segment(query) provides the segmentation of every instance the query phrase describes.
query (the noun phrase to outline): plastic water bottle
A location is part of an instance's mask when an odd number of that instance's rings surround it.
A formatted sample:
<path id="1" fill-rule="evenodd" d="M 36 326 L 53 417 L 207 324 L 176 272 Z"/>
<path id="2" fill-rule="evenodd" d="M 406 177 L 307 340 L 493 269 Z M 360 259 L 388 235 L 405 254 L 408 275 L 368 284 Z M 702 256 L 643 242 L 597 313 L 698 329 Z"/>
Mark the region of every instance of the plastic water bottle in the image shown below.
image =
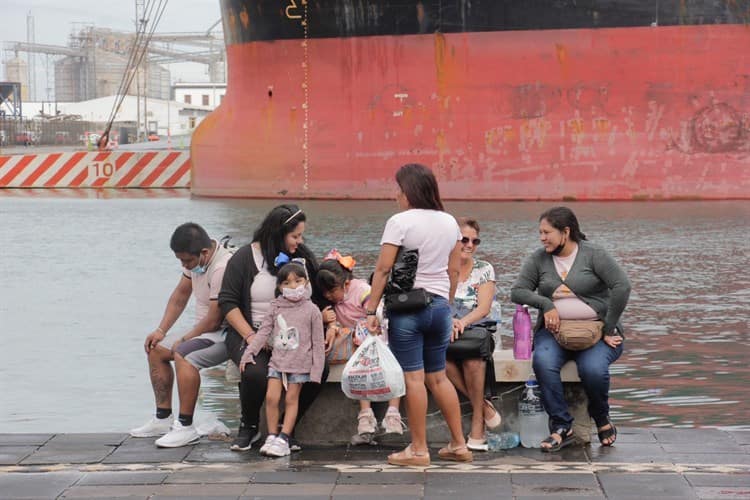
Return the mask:
<path id="1" fill-rule="evenodd" d="M 500 302 L 496 299 L 493 299 L 488 317 L 499 325 L 502 319 L 502 310 Z"/>
<path id="2" fill-rule="evenodd" d="M 520 437 L 518 433 L 514 432 L 507 432 L 495 433 L 487 432 L 487 439 L 489 451 L 498 451 L 518 447 L 520 443 Z"/>
<path id="3" fill-rule="evenodd" d="M 524 390 L 519 400 L 519 409 L 520 431 L 521 444 L 527 448 L 539 448 L 541 441 L 549 435 L 548 420 L 548 416 L 544 410 L 541 399 L 540 389 L 536 380 L 531 379 L 526 382 Z"/>
<path id="4" fill-rule="evenodd" d="M 531 318 L 527 306 L 517 305 L 513 318 L 514 346 L 514 358 L 519 359 L 526 360 L 531 358 L 532 345 L 531 326 Z"/>

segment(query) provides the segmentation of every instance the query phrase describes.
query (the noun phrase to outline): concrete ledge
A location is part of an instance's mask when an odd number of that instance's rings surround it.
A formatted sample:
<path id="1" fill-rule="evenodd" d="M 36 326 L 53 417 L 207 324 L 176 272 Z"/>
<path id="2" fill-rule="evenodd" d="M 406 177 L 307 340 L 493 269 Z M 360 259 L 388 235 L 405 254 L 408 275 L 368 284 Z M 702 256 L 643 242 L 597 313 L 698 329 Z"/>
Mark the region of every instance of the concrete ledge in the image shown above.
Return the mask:
<path id="1" fill-rule="evenodd" d="M 517 360 L 513 358 L 513 351 L 509 349 L 503 349 L 494 351 L 493 356 L 495 367 L 496 382 L 500 383 L 507 382 L 525 382 L 532 373 L 531 360 Z M 563 382 L 580 382 L 575 363 L 576 362 L 570 361 L 563 366 L 561 371 L 561 375 Z M 329 365 L 329 372 L 328 383 L 340 383 L 343 370 L 344 364 Z"/>
<path id="2" fill-rule="evenodd" d="M 348 399 L 341 390 L 340 385 L 344 364 L 338 364 L 329 366 L 329 377 L 320 394 L 299 424 L 295 432 L 298 439 L 305 443 L 326 445 L 347 443 L 356 432 L 356 418 L 359 410 L 358 401 Z M 493 402 L 502 415 L 503 424 L 500 430 L 518 430 L 518 398 L 521 393 L 522 385 L 532 372 L 531 360 L 514 360 L 512 350 L 495 350 L 494 357 L 496 377 L 494 388 L 497 396 Z M 569 404 L 570 411 L 575 420 L 573 430 L 577 437 L 584 442 L 590 442 L 592 423 L 587 411 L 587 399 L 580 382 L 575 364 L 572 360 L 564 365 L 562 372 L 566 398 Z M 428 409 L 427 430 L 429 441 L 436 443 L 447 442 L 450 434 L 438 408 L 430 396 Z M 406 443 L 410 439 L 408 431 L 402 436 L 396 435 L 384 435 L 377 438 L 378 442 L 390 444 Z M 471 407 L 468 401 L 462 398 L 461 407 L 464 431 L 468 433 L 470 427 Z M 387 403 L 374 403 L 373 408 L 379 422 L 386 411 Z M 404 404 L 400 409 L 406 423 Z"/>

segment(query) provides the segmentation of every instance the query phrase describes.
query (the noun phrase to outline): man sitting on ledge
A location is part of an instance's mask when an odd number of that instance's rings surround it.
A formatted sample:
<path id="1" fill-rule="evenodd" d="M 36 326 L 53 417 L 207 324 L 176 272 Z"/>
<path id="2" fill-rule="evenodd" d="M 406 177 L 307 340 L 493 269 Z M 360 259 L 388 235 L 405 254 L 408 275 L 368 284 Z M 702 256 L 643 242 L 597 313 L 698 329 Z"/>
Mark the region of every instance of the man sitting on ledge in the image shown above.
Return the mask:
<path id="1" fill-rule="evenodd" d="M 226 265 L 232 253 L 217 241 L 211 239 L 202 227 L 194 223 L 184 223 L 176 229 L 171 238 L 170 247 L 184 268 L 179 281 L 168 301 L 166 309 L 158 326 L 145 340 L 144 348 L 148 358 L 150 376 L 156 404 L 156 415 L 144 425 L 129 431 L 133 437 L 162 437 L 154 442 L 159 447 L 178 447 L 193 444 L 199 440 L 199 435 L 193 423 L 193 416 L 200 386 L 200 369 L 215 366 L 228 360 L 228 354 L 224 341 L 223 317 L 218 306 L 218 297 Z M 185 334 L 167 333 L 183 312 L 192 293 L 195 297 L 195 308 L 197 323 Z M 179 419 L 172 421 L 172 392 L 174 375 L 170 363 L 173 359 L 175 363 L 180 404 Z"/>

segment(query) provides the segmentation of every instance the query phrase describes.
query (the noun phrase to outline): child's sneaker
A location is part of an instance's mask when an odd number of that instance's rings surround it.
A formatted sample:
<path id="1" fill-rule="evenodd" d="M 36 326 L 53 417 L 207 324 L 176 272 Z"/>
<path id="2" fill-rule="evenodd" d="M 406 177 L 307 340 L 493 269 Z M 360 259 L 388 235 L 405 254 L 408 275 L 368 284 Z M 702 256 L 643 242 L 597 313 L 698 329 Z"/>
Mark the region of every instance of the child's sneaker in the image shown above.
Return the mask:
<path id="1" fill-rule="evenodd" d="M 350 439 L 350 443 L 355 446 L 363 445 L 365 444 L 374 446 L 378 444 L 374 434 L 354 434 Z"/>
<path id="2" fill-rule="evenodd" d="M 282 457 L 290 455 L 290 449 L 289 444 L 286 440 L 281 437 L 276 437 L 270 444 L 264 453 L 268 456 L 275 457 Z"/>
<path id="3" fill-rule="evenodd" d="M 397 411 L 392 411 L 389 409 L 383 419 L 381 424 L 386 434 L 403 434 L 405 427 L 406 427 L 402 420 L 400 413 Z"/>
<path id="4" fill-rule="evenodd" d="M 277 437 L 276 435 L 270 434 L 269 434 L 266 439 L 263 445 L 261 446 L 259 451 L 261 455 L 266 455 L 268 449 Z"/>
<path id="5" fill-rule="evenodd" d="M 358 422 L 357 431 L 358 435 L 373 434 L 377 431 L 377 421 L 371 408 L 360 410 L 358 417 Z"/>

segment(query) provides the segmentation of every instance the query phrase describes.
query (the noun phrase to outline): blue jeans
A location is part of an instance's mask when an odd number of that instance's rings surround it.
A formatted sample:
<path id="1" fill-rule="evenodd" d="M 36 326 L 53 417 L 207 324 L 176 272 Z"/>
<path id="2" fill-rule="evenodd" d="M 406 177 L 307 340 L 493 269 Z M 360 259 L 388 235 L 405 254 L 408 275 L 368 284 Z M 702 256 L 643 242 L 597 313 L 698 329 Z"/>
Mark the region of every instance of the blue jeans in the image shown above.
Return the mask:
<path id="1" fill-rule="evenodd" d="M 574 360 L 588 400 L 588 411 L 598 427 L 606 425 L 609 414 L 608 396 L 610 383 L 609 366 L 621 356 L 623 349 L 623 345 L 612 348 L 602 340 L 590 348 L 582 351 L 573 351 L 563 348 L 545 327 L 534 333 L 533 369 L 540 386 L 544 407 L 550 417 L 549 425 L 551 431 L 560 427 L 570 428 L 573 420 L 564 397 L 564 393 L 560 373 L 562 366 L 569 360 Z"/>
<path id="2" fill-rule="evenodd" d="M 286 373 L 288 383 L 293 383 L 302 384 L 306 383 L 311 382 L 310 373 Z M 274 369 L 269 367 L 268 370 L 268 378 L 274 378 L 283 380 L 284 373 L 278 371 Z"/>
<path id="3" fill-rule="evenodd" d="M 432 302 L 423 309 L 414 312 L 404 313 L 388 313 L 388 335 L 389 347 L 405 372 L 423 370 L 427 373 L 437 372 L 445 369 L 446 361 L 446 351 L 449 343 L 452 330 L 452 321 L 450 307 L 446 298 L 439 296 L 434 296 Z"/>

